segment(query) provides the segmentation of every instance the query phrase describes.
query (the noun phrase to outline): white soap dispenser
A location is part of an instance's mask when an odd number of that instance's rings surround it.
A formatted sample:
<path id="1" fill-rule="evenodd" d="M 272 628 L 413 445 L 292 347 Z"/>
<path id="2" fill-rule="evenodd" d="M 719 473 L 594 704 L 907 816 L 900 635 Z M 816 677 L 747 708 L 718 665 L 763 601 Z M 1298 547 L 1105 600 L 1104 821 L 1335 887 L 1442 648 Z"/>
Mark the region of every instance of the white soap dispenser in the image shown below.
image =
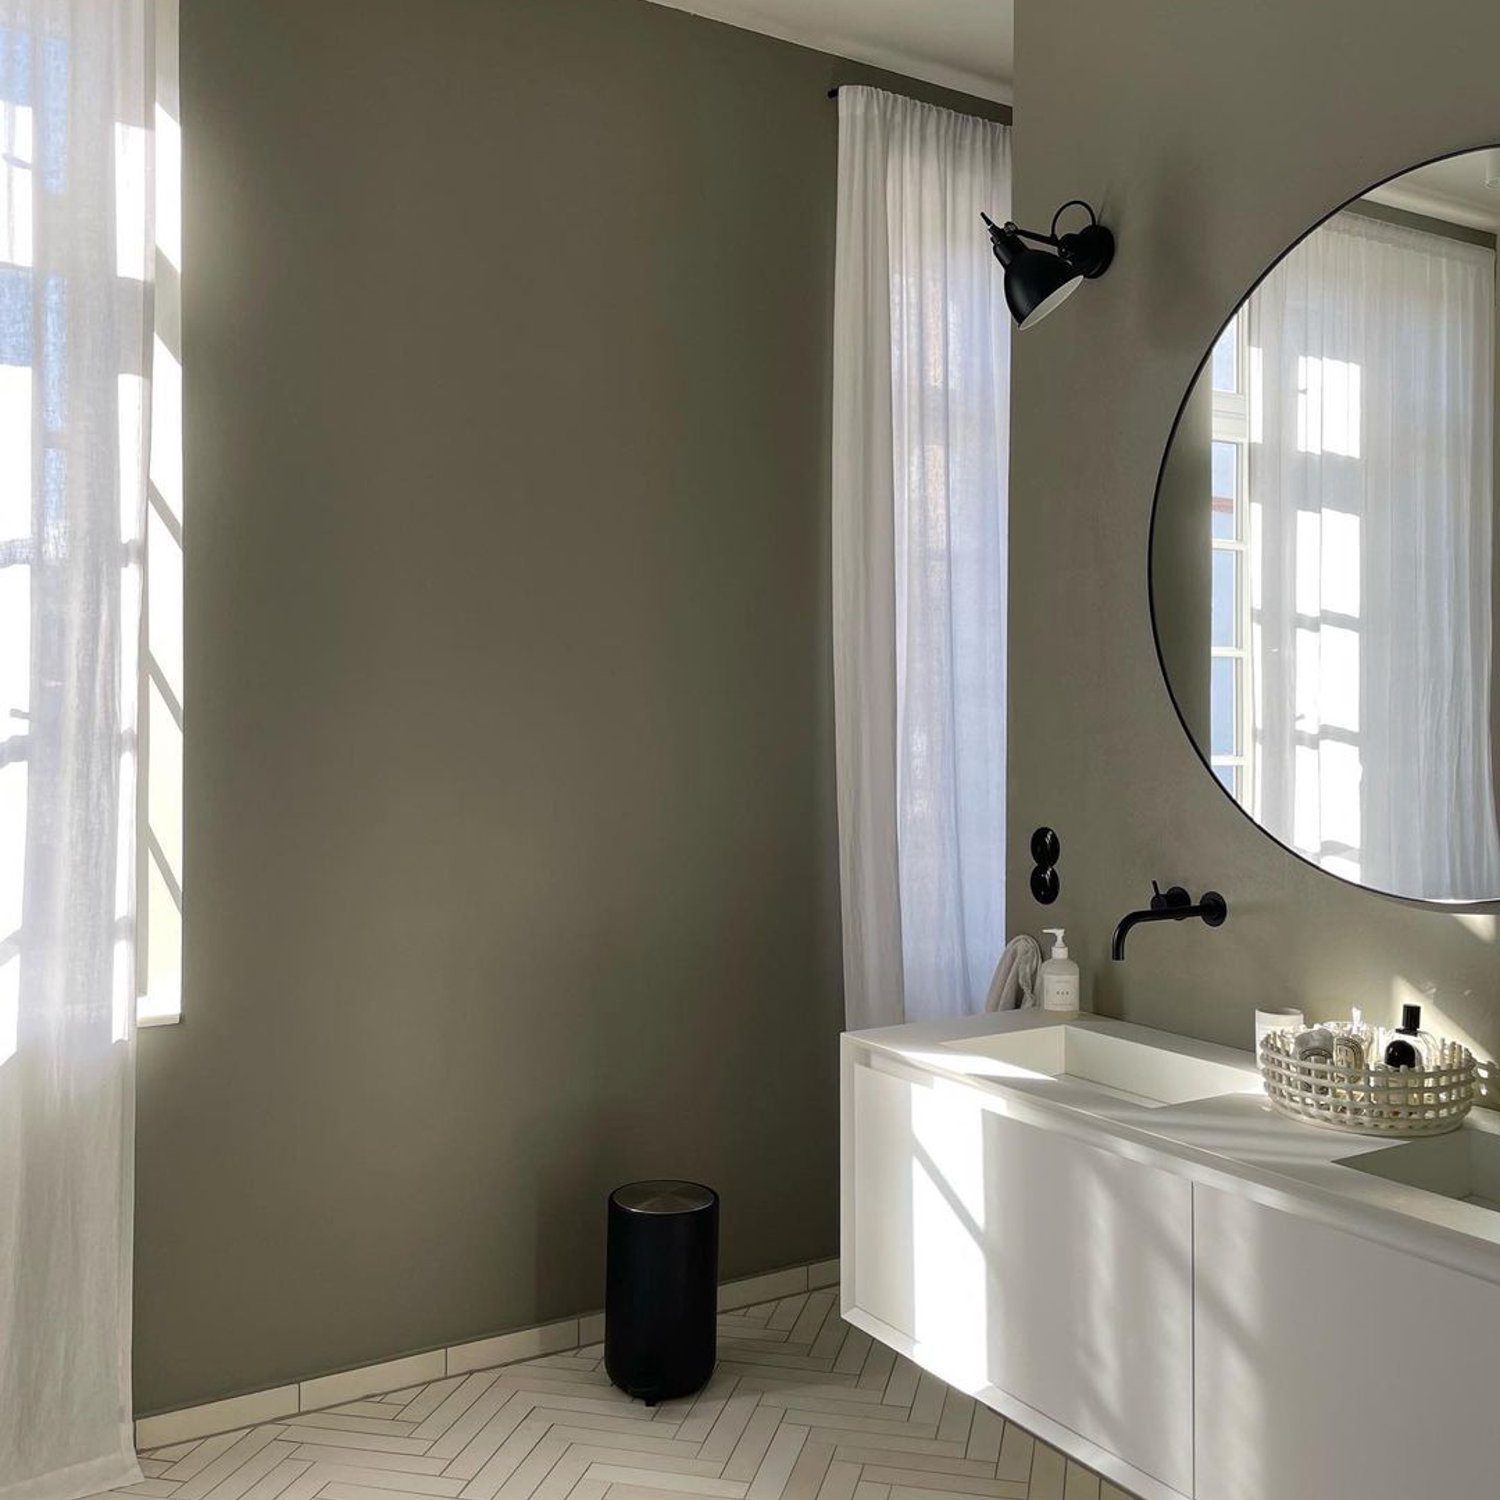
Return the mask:
<path id="1" fill-rule="evenodd" d="M 1041 967 L 1039 973 L 1039 992 L 1042 1008 L 1047 1012 L 1077 1014 L 1079 1009 L 1080 982 L 1078 965 L 1068 957 L 1068 949 L 1064 941 L 1064 929 L 1043 929 L 1046 934 L 1054 938 L 1050 957 Z"/>

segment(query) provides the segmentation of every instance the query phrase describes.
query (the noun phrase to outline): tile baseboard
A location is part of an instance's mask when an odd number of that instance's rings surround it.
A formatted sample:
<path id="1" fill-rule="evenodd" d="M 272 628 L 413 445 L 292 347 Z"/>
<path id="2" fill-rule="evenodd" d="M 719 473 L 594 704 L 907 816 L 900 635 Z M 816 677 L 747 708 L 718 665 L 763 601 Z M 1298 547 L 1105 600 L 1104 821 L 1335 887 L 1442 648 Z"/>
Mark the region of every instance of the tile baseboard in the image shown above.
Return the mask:
<path id="1" fill-rule="evenodd" d="M 368 1365 L 299 1382 L 299 1413 L 340 1405 L 378 1393 L 427 1383 L 451 1373 L 446 1366 L 449 1350 L 438 1349 Z"/>
<path id="2" fill-rule="evenodd" d="M 294 1383 L 135 1420 L 135 1441 L 138 1450 L 170 1445 L 298 1414 L 300 1409 L 300 1386 Z"/>
<path id="3" fill-rule="evenodd" d="M 604 1335 L 604 1314 L 596 1311 L 499 1335 L 393 1359 L 135 1420 L 135 1441 L 138 1451 L 168 1446 L 361 1399 L 367 1395 L 421 1384 L 440 1378 L 503 1365 L 599 1343 Z M 722 1312 L 834 1285 L 840 1277 L 837 1257 L 723 1283 L 718 1291 L 718 1310 Z"/>
<path id="4" fill-rule="evenodd" d="M 453 1375 L 491 1368 L 577 1348 L 586 1342 L 580 1329 L 584 1319 L 576 1317 L 449 1347 L 446 1351 L 446 1374 Z"/>

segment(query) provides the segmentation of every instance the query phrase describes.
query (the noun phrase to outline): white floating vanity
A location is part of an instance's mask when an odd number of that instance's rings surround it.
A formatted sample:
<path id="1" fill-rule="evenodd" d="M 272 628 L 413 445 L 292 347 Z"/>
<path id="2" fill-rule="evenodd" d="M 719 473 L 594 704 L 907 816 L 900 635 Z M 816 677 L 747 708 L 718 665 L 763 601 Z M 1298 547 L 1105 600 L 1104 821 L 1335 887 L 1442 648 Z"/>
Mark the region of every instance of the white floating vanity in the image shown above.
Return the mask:
<path id="1" fill-rule="evenodd" d="M 1392 1143 L 1303 1125 L 1275 1113 L 1265 1100 L 1251 1055 L 1109 1020 L 1020 1013 L 846 1034 L 842 1054 L 843 1315 L 852 1323 L 1141 1496 L 1211 1500 L 1442 1500 L 1500 1496 L 1500 1411 L 1493 1384 L 1500 1365 L 1500 1133 L 1485 1110 L 1449 1136 Z"/>

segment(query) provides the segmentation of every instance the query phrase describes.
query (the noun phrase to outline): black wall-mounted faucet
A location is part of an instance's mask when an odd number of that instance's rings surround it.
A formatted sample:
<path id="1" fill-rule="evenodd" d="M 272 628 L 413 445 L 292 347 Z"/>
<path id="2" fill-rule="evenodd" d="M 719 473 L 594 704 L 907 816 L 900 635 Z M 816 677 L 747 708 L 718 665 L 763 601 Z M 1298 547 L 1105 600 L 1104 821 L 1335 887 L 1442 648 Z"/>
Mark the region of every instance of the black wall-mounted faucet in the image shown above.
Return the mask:
<path id="1" fill-rule="evenodd" d="M 1123 961 L 1126 938 L 1133 927 L 1140 924 L 1164 921 L 1180 921 L 1200 917 L 1209 927 L 1218 927 L 1227 920 L 1228 906 L 1222 895 L 1215 891 L 1206 891 L 1200 902 L 1194 904 L 1188 891 L 1180 886 L 1172 886 L 1164 893 L 1153 880 L 1153 894 L 1149 908 L 1128 913 L 1118 924 L 1113 935 L 1111 954 L 1113 961 Z"/>

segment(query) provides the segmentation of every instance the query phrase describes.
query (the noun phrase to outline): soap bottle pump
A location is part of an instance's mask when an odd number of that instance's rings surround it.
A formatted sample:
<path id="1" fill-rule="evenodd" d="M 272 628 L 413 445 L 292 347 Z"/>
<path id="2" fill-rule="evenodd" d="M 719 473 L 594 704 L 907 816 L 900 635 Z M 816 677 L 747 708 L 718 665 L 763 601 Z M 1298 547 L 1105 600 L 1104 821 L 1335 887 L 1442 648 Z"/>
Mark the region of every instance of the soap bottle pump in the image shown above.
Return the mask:
<path id="1" fill-rule="evenodd" d="M 1068 949 L 1064 941 L 1064 929 L 1044 929 L 1045 933 L 1054 939 L 1050 957 L 1041 967 L 1039 973 L 1039 991 L 1042 1008 L 1047 1012 L 1074 1014 L 1078 1013 L 1080 986 L 1078 965 L 1068 957 Z"/>

